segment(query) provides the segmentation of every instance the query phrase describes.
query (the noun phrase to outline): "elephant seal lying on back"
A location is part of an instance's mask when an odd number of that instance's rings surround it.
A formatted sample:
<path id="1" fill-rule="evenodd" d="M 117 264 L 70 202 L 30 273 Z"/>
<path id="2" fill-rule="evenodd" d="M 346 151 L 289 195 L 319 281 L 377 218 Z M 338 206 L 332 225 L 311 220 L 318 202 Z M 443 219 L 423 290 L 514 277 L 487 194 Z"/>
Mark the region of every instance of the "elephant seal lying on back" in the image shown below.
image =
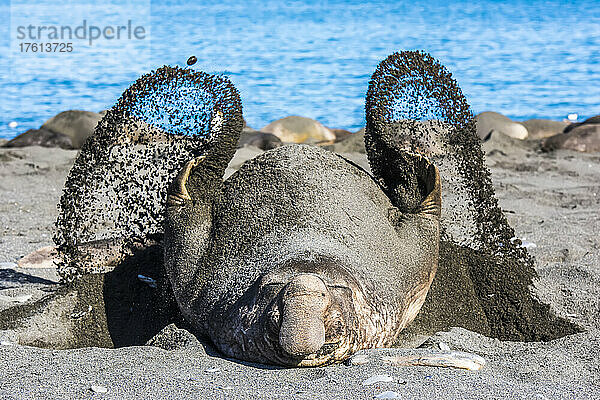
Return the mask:
<path id="1" fill-rule="evenodd" d="M 169 322 L 180 322 L 177 308 L 181 310 L 194 333 L 210 338 L 225 354 L 242 359 L 274 364 L 309 366 L 341 361 L 359 348 L 393 345 L 397 336 L 402 344 L 411 335 L 427 335 L 454 325 L 506 340 L 548 340 L 578 331 L 574 325 L 555 316 L 528 291 L 535 273 L 532 258 L 521 245 L 498 206 L 468 104 L 447 70 L 424 52 L 405 52 L 392 54 L 377 67 L 367 91 L 365 145 L 373 177 L 342 157 L 316 148 L 295 145 L 270 151 L 246 163 L 238 172 L 223 182 L 224 171 L 233 154 L 243 124 L 239 94 L 227 78 L 166 66 L 137 80 L 105 116 L 82 149 L 68 177 L 61 201 L 55 241 L 62 258 L 58 269 L 63 280 L 74 284 L 31 305 L 12 308 L 0 316 L 0 329 L 13 329 L 18 343 L 63 348 L 143 344 Z M 424 309 L 408 329 L 402 330 L 416 315 L 427 293 Z M 438 248 L 441 255 L 436 280 L 427 295 L 438 262 Z M 47 330 L 48 320 L 65 329 L 58 331 Z M 444 188 L 444 207 L 441 212 L 440 177 Z M 163 279 L 163 254 L 169 278 Z M 139 280 L 152 286 L 144 293 Z M 178 305 L 170 300 L 174 291 Z"/>
<path id="2" fill-rule="evenodd" d="M 165 264 L 181 311 L 197 331 L 209 337 L 224 354 L 243 360 L 292 366 L 315 366 L 343 360 L 359 349 L 392 345 L 401 330 L 414 319 L 424 301 L 437 267 L 441 197 L 440 180 L 437 168 L 421 156 L 408 152 L 398 153 L 399 174 L 413 173 L 414 183 L 391 190 L 405 194 L 393 202 L 364 170 L 334 153 L 304 145 L 288 145 L 265 153 L 246 163 L 224 183 L 221 179 L 226 163 L 219 164 L 210 153 L 188 162 L 170 188 L 165 231 Z"/>
<path id="3" fill-rule="evenodd" d="M 392 345 L 401 331 L 415 318 L 425 299 L 437 268 L 440 230 L 441 192 L 439 171 L 426 157 L 393 143 L 375 127 L 366 134 L 373 144 L 367 148 L 376 173 L 375 179 L 358 166 L 336 154 L 307 145 L 288 145 L 267 152 L 247 162 L 224 182 L 224 172 L 235 151 L 234 144 L 242 128 L 239 116 L 217 108 L 215 121 L 231 126 L 226 132 L 214 123 L 211 129 L 217 132 L 203 154 L 188 160 L 168 190 L 165 224 L 165 264 L 179 308 L 196 332 L 208 337 L 227 356 L 249 361 L 290 366 L 315 366 L 341 361 L 360 349 Z"/>

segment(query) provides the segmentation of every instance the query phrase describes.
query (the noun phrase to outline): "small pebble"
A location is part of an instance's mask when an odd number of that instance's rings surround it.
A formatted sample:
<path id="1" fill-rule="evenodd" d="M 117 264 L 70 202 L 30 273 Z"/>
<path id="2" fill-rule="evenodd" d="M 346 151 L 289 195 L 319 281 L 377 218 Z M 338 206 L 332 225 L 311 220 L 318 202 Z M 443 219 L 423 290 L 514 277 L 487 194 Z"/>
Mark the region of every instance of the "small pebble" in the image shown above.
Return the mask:
<path id="1" fill-rule="evenodd" d="M 375 383 L 384 382 L 390 382 L 394 381 L 394 378 L 388 375 L 374 375 L 367 379 L 362 382 L 363 387 L 364 386 L 371 385 Z"/>
<path id="2" fill-rule="evenodd" d="M 194 65 L 197 61 L 197 57 L 193 56 L 192 56 L 190 57 L 189 57 L 187 61 L 187 65 L 190 66 Z"/>
<path id="3" fill-rule="evenodd" d="M 96 393 L 107 393 L 108 391 L 108 389 L 106 387 L 97 385 L 92 385 L 91 388 L 92 391 Z"/>
<path id="4" fill-rule="evenodd" d="M 445 343 L 444 342 L 440 342 L 438 345 L 440 350 L 445 351 L 449 351 L 451 350 L 449 346 Z"/>
<path id="5" fill-rule="evenodd" d="M 10 341 L 2 340 L 4 341 L 0 341 L 0 345 L 5 346 L 14 346 L 17 344 Z"/>
<path id="6" fill-rule="evenodd" d="M 218 372 L 222 369 L 218 367 L 214 367 L 216 368 L 211 368 L 206 370 L 205 372 L 213 373 Z"/>
<path id="7" fill-rule="evenodd" d="M 394 399 L 401 398 L 401 396 L 399 393 L 392 391 L 387 391 L 383 392 L 374 396 L 374 398 L 379 399 Z"/>

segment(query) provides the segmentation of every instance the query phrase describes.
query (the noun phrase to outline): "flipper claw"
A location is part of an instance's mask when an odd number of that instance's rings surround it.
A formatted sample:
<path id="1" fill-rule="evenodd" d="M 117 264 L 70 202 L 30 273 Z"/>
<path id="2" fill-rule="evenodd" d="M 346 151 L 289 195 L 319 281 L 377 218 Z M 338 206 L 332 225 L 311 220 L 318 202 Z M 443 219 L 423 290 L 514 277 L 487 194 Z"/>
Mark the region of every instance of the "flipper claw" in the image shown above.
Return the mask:
<path id="1" fill-rule="evenodd" d="M 167 206 L 182 206 L 187 201 L 191 201 L 192 199 L 186 187 L 186 184 L 193 168 L 197 167 L 207 156 L 201 156 L 187 162 L 183 168 L 178 174 L 171 189 L 168 194 L 167 199 Z"/>

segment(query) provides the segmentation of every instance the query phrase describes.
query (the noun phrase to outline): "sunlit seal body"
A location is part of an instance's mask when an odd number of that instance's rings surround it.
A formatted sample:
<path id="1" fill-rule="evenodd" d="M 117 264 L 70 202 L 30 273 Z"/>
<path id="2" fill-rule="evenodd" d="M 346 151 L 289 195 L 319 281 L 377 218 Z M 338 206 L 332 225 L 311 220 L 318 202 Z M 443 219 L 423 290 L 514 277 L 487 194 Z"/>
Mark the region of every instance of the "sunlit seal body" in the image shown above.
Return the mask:
<path id="1" fill-rule="evenodd" d="M 343 360 L 359 349 L 392 345 L 401 330 L 414 319 L 424 301 L 437 267 L 439 238 L 440 182 L 437 168 L 424 157 L 405 151 L 394 155 L 398 157 L 391 167 L 401 174 L 411 174 L 402 187 L 390 188 L 396 200 L 392 200 L 367 172 L 336 154 L 305 145 L 288 145 L 269 151 L 248 162 L 226 181 L 221 181 L 225 165 L 209 153 L 187 163 L 169 189 L 165 234 L 165 266 L 181 311 L 197 332 L 206 336 L 227 356 L 254 362 L 292 366 L 316 366 Z"/>

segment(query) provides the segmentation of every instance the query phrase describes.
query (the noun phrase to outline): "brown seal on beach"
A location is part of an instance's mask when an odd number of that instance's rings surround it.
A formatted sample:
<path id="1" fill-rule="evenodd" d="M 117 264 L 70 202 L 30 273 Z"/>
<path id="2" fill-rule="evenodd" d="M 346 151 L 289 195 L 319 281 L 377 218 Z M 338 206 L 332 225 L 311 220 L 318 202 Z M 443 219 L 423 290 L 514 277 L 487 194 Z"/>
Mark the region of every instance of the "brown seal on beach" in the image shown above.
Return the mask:
<path id="1" fill-rule="evenodd" d="M 542 142 L 541 147 L 543 151 L 551 151 L 561 149 L 567 149 L 582 152 L 596 152 L 600 151 L 600 116 L 594 116 L 580 123 L 575 123 L 567 126 L 563 132 L 547 138 Z"/>
<path id="2" fill-rule="evenodd" d="M 57 147 L 68 150 L 74 149 L 71 139 L 67 136 L 61 133 L 57 133 L 43 128 L 38 129 L 30 129 L 7 142 L 1 147 L 14 148 L 32 146 L 53 147 Z"/>

